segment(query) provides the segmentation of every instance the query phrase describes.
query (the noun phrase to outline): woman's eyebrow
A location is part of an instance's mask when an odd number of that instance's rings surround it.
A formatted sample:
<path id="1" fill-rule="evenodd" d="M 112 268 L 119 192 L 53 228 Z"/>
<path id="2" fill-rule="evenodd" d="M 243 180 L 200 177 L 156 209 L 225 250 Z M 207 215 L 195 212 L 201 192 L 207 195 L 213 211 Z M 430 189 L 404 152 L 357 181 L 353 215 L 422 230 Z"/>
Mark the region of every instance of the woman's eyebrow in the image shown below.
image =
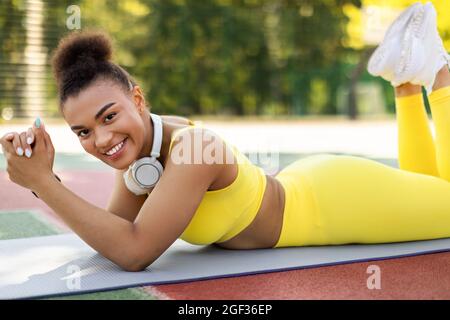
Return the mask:
<path id="1" fill-rule="evenodd" d="M 95 120 L 97 120 L 102 114 L 116 103 L 117 102 L 111 102 L 107 104 L 100 109 L 95 116 Z M 72 131 L 73 130 L 76 130 L 84 128 L 84 126 L 78 125 L 74 125 L 76 126 L 71 126 Z"/>

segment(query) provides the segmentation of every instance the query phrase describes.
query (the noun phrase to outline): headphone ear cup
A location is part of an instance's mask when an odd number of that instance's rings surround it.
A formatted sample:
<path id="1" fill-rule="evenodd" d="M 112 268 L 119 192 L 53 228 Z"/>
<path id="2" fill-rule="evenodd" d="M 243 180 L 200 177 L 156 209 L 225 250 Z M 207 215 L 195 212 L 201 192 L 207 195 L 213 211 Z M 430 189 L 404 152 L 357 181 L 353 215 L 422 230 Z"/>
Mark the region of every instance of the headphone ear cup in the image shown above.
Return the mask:
<path id="1" fill-rule="evenodd" d="M 162 175 L 163 170 L 162 166 L 156 158 L 152 157 L 146 157 L 140 159 L 135 162 L 131 168 L 131 175 L 138 186 L 148 189 L 154 187 L 159 180 Z"/>
<path id="2" fill-rule="evenodd" d="M 153 167 L 156 169 L 158 175 L 153 184 L 152 187 L 155 186 L 161 177 L 163 173 L 163 169 L 164 171 L 162 164 L 155 158 L 151 158 L 155 161 L 152 162 Z"/>
<path id="3" fill-rule="evenodd" d="M 141 195 L 145 194 L 149 191 L 148 190 L 139 186 L 132 176 L 131 169 L 130 167 L 126 172 L 123 173 L 123 177 L 125 184 L 127 187 L 129 191 L 138 196 Z"/>
<path id="4" fill-rule="evenodd" d="M 151 119 L 154 128 L 153 137 L 153 145 L 150 153 L 150 157 L 144 157 L 135 161 L 123 175 L 124 180 L 127 187 L 131 192 L 137 195 L 141 195 L 149 192 L 151 188 L 155 186 L 161 177 L 163 172 L 163 167 L 157 159 L 160 155 L 162 142 L 163 130 L 161 117 L 155 114 L 150 113 Z"/>

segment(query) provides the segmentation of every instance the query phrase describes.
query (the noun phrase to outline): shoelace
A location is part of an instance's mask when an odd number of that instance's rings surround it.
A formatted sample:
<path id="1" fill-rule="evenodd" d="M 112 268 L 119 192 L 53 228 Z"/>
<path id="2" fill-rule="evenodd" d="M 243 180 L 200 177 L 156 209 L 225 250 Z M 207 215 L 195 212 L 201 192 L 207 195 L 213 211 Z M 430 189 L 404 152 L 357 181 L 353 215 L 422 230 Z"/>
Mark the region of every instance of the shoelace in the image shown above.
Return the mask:
<path id="1" fill-rule="evenodd" d="M 411 23 L 407 27 L 402 43 L 401 47 L 401 51 L 399 63 L 395 71 L 397 77 L 401 76 L 407 72 L 411 66 L 411 54 L 412 46 L 410 45 L 413 37 L 421 37 L 420 33 L 421 29 L 424 30 L 422 27 L 425 9 L 422 7 L 413 15 Z"/>
<path id="2" fill-rule="evenodd" d="M 388 51 L 393 49 L 386 43 L 389 43 L 389 39 L 391 38 L 392 34 L 391 29 L 392 31 L 393 26 L 392 24 L 386 33 L 386 34 L 382 42 L 375 52 L 374 52 L 373 56 L 371 60 L 371 65 L 375 65 L 373 66 L 379 65 L 380 62 L 384 60 Z M 419 25 L 420 26 L 419 22 L 415 22 L 416 25 L 418 25 L 416 28 L 417 30 Z M 423 16 L 423 8 L 421 8 L 422 10 L 421 14 L 418 14 Z M 415 14 L 412 15 L 414 16 L 409 19 L 413 19 Z M 401 23 L 403 22 L 399 22 L 397 23 Z M 408 23 L 405 24 L 408 25 Z"/>
<path id="3" fill-rule="evenodd" d="M 416 37 L 420 37 L 422 35 L 419 35 L 421 25 L 423 20 L 425 10 L 422 6 L 418 11 L 416 16 L 415 14 L 412 19 L 412 28 L 413 32 Z"/>

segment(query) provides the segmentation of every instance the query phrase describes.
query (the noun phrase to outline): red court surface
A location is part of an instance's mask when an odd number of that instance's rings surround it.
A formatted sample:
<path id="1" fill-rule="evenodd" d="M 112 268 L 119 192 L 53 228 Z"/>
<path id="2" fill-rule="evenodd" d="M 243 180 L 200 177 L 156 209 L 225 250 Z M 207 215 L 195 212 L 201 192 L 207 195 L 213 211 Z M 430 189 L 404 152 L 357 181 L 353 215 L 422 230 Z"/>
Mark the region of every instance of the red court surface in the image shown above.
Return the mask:
<path id="1" fill-rule="evenodd" d="M 189 300 L 200 299 L 271 299 L 275 300 L 280 299 L 450 299 L 450 252 L 379 261 L 345 264 L 341 265 L 237 277 L 198 281 L 167 285 L 149 286 L 144 289 L 149 293 L 160 299 L 185 299 Z M 72 170 L 57 172 L 66 186 L 84 199 L 100 207 L 105 207 L 112 187 L 113 179 L 113 173 L 102 171 L 81 171 Z M 63 225 L 57 216 L 42 202 L 34 197 L 29 191 L 14 184 L 9 181 L 6 172 L 0 170 L 0 210 L 34 209 L 38 208 L 45 212 L 56 223 Z M 367 272 L 367 268 L 372 265 L 379 266 L 381 273 L 381 289 L 367 289 L 367 279 L 371 276 Z"/>

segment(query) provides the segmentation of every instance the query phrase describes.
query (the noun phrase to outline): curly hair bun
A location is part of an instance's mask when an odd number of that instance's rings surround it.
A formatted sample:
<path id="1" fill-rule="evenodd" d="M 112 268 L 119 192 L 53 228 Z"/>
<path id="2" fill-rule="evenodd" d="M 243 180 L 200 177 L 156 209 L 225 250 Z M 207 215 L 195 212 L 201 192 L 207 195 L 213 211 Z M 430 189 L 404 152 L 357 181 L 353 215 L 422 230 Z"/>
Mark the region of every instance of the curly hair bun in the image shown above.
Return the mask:
<path id="1" fill-rule="evenodd" d="M 74 32 L 63 38 L 56 49 L 52 59 L 52 64 L 54 75 L 58 82 L 64 78 L 64 74 L 71 73 L 71 71 L 84 72 L 90 70 L 96 70 L 100 64 L 111 61 L 112 55 L 112 42 L 110 38 L 106 33 L 99 31 L 83 31 L 79 32 Z"/>
<path id="2" fill-rule="evenodd" d="M 119 85 L 125 92 L 129 93 L 131 88 L 136 84 L 133 78 L 121 67 L 112 61 L 112 41 L 108 34 L 102 31 L 92 30 L 78 32 L 77 31 L 69 34 L 60 40 L 59 44 L 52 57 L 52 64 L 53 72 L 57 85 L 61 111 L 65 102 L 70 96 L 78 94 L 97 80 L 107 80 Z"/>

